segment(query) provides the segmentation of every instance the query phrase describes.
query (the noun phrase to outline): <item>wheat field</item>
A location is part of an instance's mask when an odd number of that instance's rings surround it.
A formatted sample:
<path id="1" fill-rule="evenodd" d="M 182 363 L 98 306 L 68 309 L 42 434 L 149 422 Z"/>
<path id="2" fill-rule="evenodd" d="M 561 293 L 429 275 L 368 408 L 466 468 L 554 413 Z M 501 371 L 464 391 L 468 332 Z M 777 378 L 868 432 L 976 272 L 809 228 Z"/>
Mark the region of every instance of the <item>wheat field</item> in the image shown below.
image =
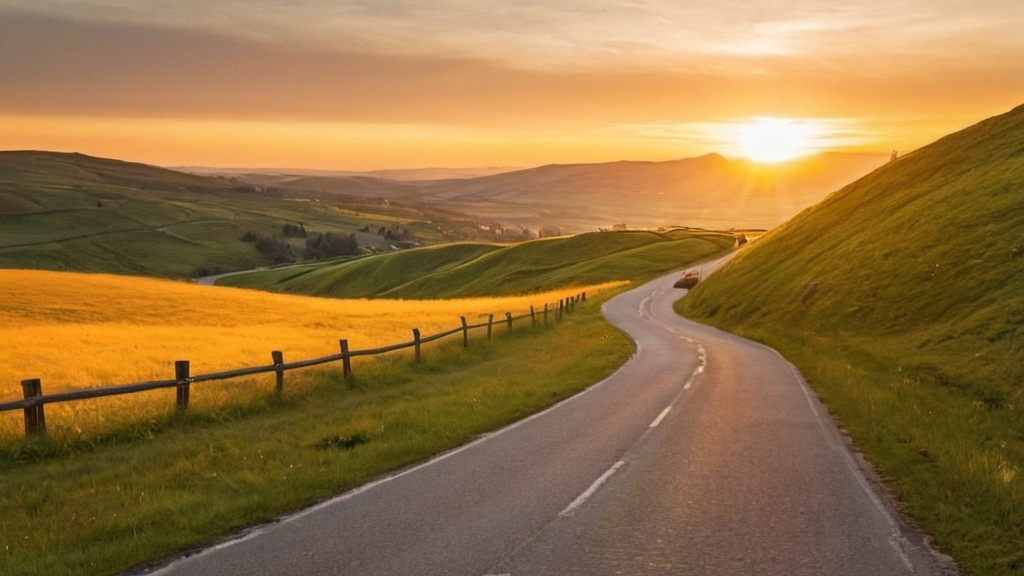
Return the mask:
<path id="1" fill-rule="evenodd" d="M 174 360 L 190 360 L 193 375 L 271 363 L 271 350 L 283 351 L 285 362 L 336 354 L 340 338 L 348 339 L 351 350 L 373 348 L 412 340 L 412 328 L 418 328 L 424 336 L 460 326 L 460 315 L 473 324 L 493 313 L 498 320 L 507 312 L 520 314 L 585 290 L 592 294 L 611 285 L 594 286 L 516 297 L 410 301 L 404 300 L 342 300 L 286 295 L 145 278 L 26 270 L 1 270 L 0 283 L 0 402 L 22 398 L 21 380 L 39 377 L 45 394 L 81 388 L 174 378 Z M 166 410 L 173 391 L 160 391 L 47 406 L 47 424 L 79 434 L 123 421 L 126 413 L 141 417 Z M 20 411 L 0 413 L 0 440 L 23 435 Z M 213 383 L 193 391 L 221 403 L 239 394 L 237 385 L 219 386 Z"/>

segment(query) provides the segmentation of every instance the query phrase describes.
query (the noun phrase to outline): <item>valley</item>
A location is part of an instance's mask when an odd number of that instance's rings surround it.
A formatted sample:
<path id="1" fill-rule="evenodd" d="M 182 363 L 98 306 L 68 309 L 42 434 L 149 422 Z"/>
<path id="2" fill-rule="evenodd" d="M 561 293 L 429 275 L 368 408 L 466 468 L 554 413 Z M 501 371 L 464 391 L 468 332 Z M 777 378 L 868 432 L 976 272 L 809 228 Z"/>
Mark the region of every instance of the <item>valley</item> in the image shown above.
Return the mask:
<path id="1" fill-rule="evenodd" d="M 775 226 L 844 183 L 883 164 L 879 155 L 827 154 L 768 168 L 715 155 L 669 162 L 624 162 L 605 164 L 555 165 L 511 172 L 445 180 L 397 180 L 376 176 L 256 172 L 197 175 L 129 162 L 71 154 L 0 151 L 0 266 L 182 278 L 190 278 L 326 257 L 349 257 L 459 241 L 512 242 L 605 229 L 763 229 Z M 317 234 L 345 240 L 329 250 L 310 251 Z"/>

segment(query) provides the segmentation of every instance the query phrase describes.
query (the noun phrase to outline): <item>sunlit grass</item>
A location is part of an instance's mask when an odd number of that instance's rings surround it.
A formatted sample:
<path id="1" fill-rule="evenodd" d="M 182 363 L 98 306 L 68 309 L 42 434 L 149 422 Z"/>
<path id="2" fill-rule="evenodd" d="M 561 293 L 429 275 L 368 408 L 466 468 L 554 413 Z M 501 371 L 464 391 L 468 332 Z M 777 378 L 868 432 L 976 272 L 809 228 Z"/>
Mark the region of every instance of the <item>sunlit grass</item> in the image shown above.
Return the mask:
<path id="1" fill-rule="evenodd" d="M 222 279 L 218 284 L 298 294 L 344 297 L 432 298 L 486 295 L 497 296 L 537 292 L 568 286 L 584 286 L 619 280 L 639 280 L 680 268 L 689 263 L 721 253 L 731 248 L 737 238 L 731 233 L 689 230 L 675 230 L 666 232 L 642 231 L 596 232 L 507 245 L 459 243 L 401 251 L 354 260 L 256 272 Z"/>
<path id="2" fill-rule="evenodd" d="M 242 414 L 197 410 L 135 428 L 140 440 L 62 454 L 46 453 L 50 440 L 26 443 L 19 459 L 0 458 L 0 573 L 26 575 L 114 574 L 150 559 L 199 545 L 233 529 L 266 520 L 348 489 L 388 471 L 416 462 L 562 400 L 616 370 L 634 350 L 628 337 L 605 322 L 600 313 L 601 296 L 593 300 L 548 327 L 526 325 L 510 334 L 500 330 L 490 343 L 479 333 L 465 349 L 458 338 L 431 344 L 426 361 L 416 365 L 396 356 L 364 361 L 349 380 L 342 380 L 337 369 L 305 371 L 303 394 L 287 394 L 279 401 L 267 396 L 239 408 Z M 330 445 L 333 439 L 362 435 L 367 441 L 351 449 Z"/>
<path id="3" fill-rule="evenodd" d="M 491 314 L 502 320 L 506 311 L 518 315 L 582 291 L 578 288 L 517 297 L 419 301 L 383 300 L 339 300 L 282 295 L 132 277 L 3 269 L 0 278 L 0 401 L 20 399 L 22 379 L 41 378 L 44 394 L 73 389 L 174 378 L 174 360 L 190 360 L 193 375 L 271 363 L 271 350 L 281 350 L 287 362 L 339 353 L 339 339 L 346 338 L 352 350 L 373 348 L 412 340 L 412 328 L 419 328 L 424 336 L 460 326 L 460 315 L 477 324 Z M 129 423 L 161 417 L 174 408 L 174 390 L 47 405 L 47 425 L 51 434 L 87 437 L 105 433 Z M 190 403 L 201 407 L 247 403 L 273 389 L 272 376 L 193 385 Z M 24 434 L 21 412 L 0 413 L 0 443 L 20 439 Z M 302 381 L 289 375 L 287 388 L 293 391 Z M 594 294 L 607 286 L 584 288 Z"/>

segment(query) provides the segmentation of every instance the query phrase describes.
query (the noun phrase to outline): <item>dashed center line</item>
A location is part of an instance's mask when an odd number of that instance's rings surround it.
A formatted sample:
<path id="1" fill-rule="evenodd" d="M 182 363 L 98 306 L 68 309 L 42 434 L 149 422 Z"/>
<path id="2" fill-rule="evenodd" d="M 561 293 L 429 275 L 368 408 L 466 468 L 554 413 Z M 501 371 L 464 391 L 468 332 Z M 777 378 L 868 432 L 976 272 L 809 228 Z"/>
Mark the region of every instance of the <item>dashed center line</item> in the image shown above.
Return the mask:
<path id="1" fill-rule="evenodd" d="M 602 484 L 622 466 L 626 463 L 621 460 L 617 462 L 596 480 L 591 485 L 588 489 L 581 494 L 560 513 L 559 516 L 565 516 L 583 504 L 589 497 L 593 495 Z"/>
<path id="2" fill-rule="evenodd" d="M 668 414 L 672 407 L 673 406 L 667 406 L 657 417 L 649 426 L 650 428 L 654 428 L 658 426 L 661 422 Z"/>

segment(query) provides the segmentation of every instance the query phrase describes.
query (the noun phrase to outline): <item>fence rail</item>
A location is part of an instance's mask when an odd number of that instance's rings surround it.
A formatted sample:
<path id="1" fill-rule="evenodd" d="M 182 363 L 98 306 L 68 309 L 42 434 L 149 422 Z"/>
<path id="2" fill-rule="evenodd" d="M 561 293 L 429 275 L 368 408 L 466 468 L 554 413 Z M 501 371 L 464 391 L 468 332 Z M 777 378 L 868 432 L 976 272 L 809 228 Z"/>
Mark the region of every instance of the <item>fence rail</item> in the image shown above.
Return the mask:
<path id="1" fill-rule="evenodd" d="M 205 374 L 191 375 L 189 360 L 175 361 L 175 378 L 82 389 L 43 395 L 41 379 L 27 379 L 21 381 L 24 399 L 0 403 L 0 412 L 24 410 L 26 437 L 46 435 L 44 405 L 54 403 L 91 399 L 168 388 L 176 388 L 176 409 L 180 412 L 188 409 L 190 384 L 222 380 L 275 372 L 276 376 L 275 393 L 280 394 L 283 390 L 285 372 L 335 362 L 342 362 L 343 376 L 347 378 L 352 372 L 351 359 L 355 357 L 380 355 L 413 347 L 415 362 L 422 362 L 421 345 L 461 334 L 465 348 L 469 346 L 469 332 L 486 328 L 487 340 L 491 339 L 496 324 L 506 324 L 507 332 L 512 333 L 514 321 L 530 319 L 532 327 L 539 323 L 548 324 L 549 306 L 546 302 L 541 313 L 530 306 L 530 313 L 514 316 L 509 312 L 496 323 L 494 315 L 489 315 L 487 322 L 469 324 L 463 315 L 460 327 L 422 337 L 418 328 L 412 329 L 413 340 L 372 349 L 350 350 L 346 339 L 339 340 L 340 353 L 317 358 L 284 362 L 282 351 L 271 351 L 272 363 L 264 366 L 247 367 Z M 556 321 L 574 310 L 576 303 L 586 302 L 586 291 L 577 295 L 562 299 L 549 311 Z"/>

